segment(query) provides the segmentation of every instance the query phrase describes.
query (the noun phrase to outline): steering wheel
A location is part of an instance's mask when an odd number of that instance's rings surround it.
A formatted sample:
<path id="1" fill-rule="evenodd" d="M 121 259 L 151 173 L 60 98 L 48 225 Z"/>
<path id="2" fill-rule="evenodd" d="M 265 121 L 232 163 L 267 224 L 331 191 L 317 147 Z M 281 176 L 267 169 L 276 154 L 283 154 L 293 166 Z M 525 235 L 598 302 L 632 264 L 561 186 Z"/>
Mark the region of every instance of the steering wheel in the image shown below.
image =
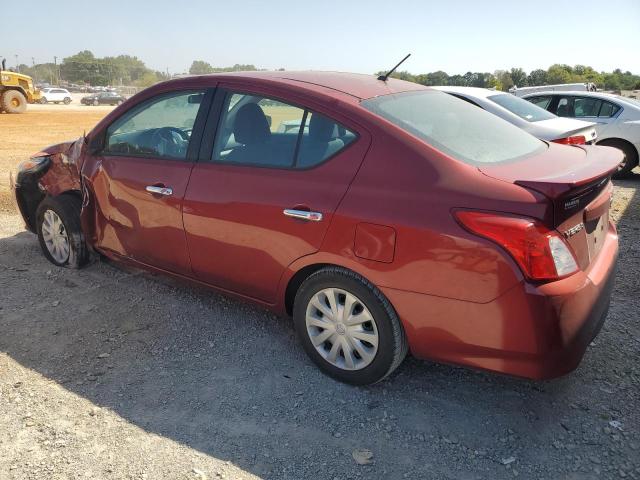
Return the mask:
<path id="1" fill-rule="evenodd" d="M 150 138 L 151 144 L 155 146 L 158 153 L 163 156 L 183 156 L 190 137 L 185 132 L 178 128 L 169 126 L 170 127 L 162 127 L 155 130 Z"/>

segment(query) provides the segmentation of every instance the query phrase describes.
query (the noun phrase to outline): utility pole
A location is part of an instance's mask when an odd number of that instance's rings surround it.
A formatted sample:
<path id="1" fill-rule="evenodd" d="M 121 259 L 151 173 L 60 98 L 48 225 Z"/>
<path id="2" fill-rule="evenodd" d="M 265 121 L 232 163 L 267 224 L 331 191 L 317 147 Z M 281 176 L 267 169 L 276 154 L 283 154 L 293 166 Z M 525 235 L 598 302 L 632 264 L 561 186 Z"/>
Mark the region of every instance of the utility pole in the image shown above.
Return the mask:
<path id="1" fill-rule="evenodd" d="M 19 67 L 18 54 L 13 55 L 15 56 L 16 62 L 16 72 L 20 73 L 19 72 Z"/>
<path id="2" fill-rule="evenodd" d="M 58 84 L 60 83 L 59 74 L 57 64 L 57 56 L 54 56 L 54 73 L 56 80 L 56 82 L 54 83 Z"/>

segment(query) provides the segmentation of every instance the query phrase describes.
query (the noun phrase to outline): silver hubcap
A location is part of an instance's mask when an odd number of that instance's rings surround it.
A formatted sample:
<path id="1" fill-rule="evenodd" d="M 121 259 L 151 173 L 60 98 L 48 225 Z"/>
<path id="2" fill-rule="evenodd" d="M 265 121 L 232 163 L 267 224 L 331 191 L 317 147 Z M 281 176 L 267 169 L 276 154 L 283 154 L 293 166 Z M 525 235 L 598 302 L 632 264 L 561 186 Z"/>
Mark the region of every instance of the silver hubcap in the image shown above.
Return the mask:
<path id="1" fill-rule="evenodd" d="M 68 235 L 64 225 L 59 216 L 53 210 L 46 210 L 43 217 L 42 230 L 42 235 L 48 251 L 52 258 L 58 263 L 62 264 L 68 260 L 70 251 Z"/>
<path id="2" fill-rule="evenodd" d="M 378 347 L 379 340 L 377 328 L 375 321 L 368 309 L 356 296 L 344 290 L 336 288 L 328 288 L 320 291 L 311 298 L 306 310 L 306 321 L 307 333 L 312 343 L 323 358 L 331 364 L 345 370 L 359 370 L 365 368 L 374 360 Z"/>

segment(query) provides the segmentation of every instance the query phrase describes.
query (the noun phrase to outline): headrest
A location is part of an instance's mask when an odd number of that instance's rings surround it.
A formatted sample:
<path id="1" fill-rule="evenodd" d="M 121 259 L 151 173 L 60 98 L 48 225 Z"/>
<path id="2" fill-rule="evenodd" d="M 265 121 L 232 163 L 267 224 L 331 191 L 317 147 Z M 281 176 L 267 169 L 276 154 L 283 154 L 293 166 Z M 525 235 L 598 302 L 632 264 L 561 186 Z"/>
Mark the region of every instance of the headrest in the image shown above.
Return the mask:
<path id="1" fill-rule="evenodd" d="M 334 137 L 334 131 L 336 127 L 336 123 L 327 118 L 322 115 L 313 113 L 309 125 L 309 137 L 315 141 L 324 142 L 328 142 Z"/>
<path id="2" fill-rule="evenodd" d="M 240 107 L 235 118 L 233 132 L 236 141 L 246 145 L 260 143 L 266 141 L 270 135 L 270 131 L 267 119 L 263 111 L 260 106 L 254 103 L 249 103 Z"/>

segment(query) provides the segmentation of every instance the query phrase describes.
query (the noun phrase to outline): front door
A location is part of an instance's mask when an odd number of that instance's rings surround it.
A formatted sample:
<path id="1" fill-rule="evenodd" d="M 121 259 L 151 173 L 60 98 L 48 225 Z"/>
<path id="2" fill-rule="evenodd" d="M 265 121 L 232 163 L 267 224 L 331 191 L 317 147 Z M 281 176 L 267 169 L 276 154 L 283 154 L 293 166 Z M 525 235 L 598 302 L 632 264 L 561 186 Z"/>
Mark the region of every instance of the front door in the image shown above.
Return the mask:
<path id="1" fill-rule="evenodd" d="M 191 137 L 205 91 L 179 91 L 155 97 L 131 109 L 107 128 L 102 149 L 87 159 L 83 171 L 94 204 L 90 211 L 94 212 L 94 244 L 97 248 L 115 253 L 155 267 L 182 274 L 191 274 L 182 219 L 182 204 L 192 166 L 190 151 L 198 146 L 191 146 Z"/>
<path id="2" fill-rule="evenodd" d="M 214 145 L 206 154 L 206 159 L 194 167 L 184 201 L 183 216 L 189 251 L 194 274 L 203 281 L 234 292 L 270 303 L 274 302 L 279 281 L 286 267 L 300 257 L 314 253 L 319 249 L 334 212 L 359 167 L 369 144 L 368 135 L 308 108 L 258 94 L 239 93 L 218 89 L 208 129 L 217 127 Z"/>

